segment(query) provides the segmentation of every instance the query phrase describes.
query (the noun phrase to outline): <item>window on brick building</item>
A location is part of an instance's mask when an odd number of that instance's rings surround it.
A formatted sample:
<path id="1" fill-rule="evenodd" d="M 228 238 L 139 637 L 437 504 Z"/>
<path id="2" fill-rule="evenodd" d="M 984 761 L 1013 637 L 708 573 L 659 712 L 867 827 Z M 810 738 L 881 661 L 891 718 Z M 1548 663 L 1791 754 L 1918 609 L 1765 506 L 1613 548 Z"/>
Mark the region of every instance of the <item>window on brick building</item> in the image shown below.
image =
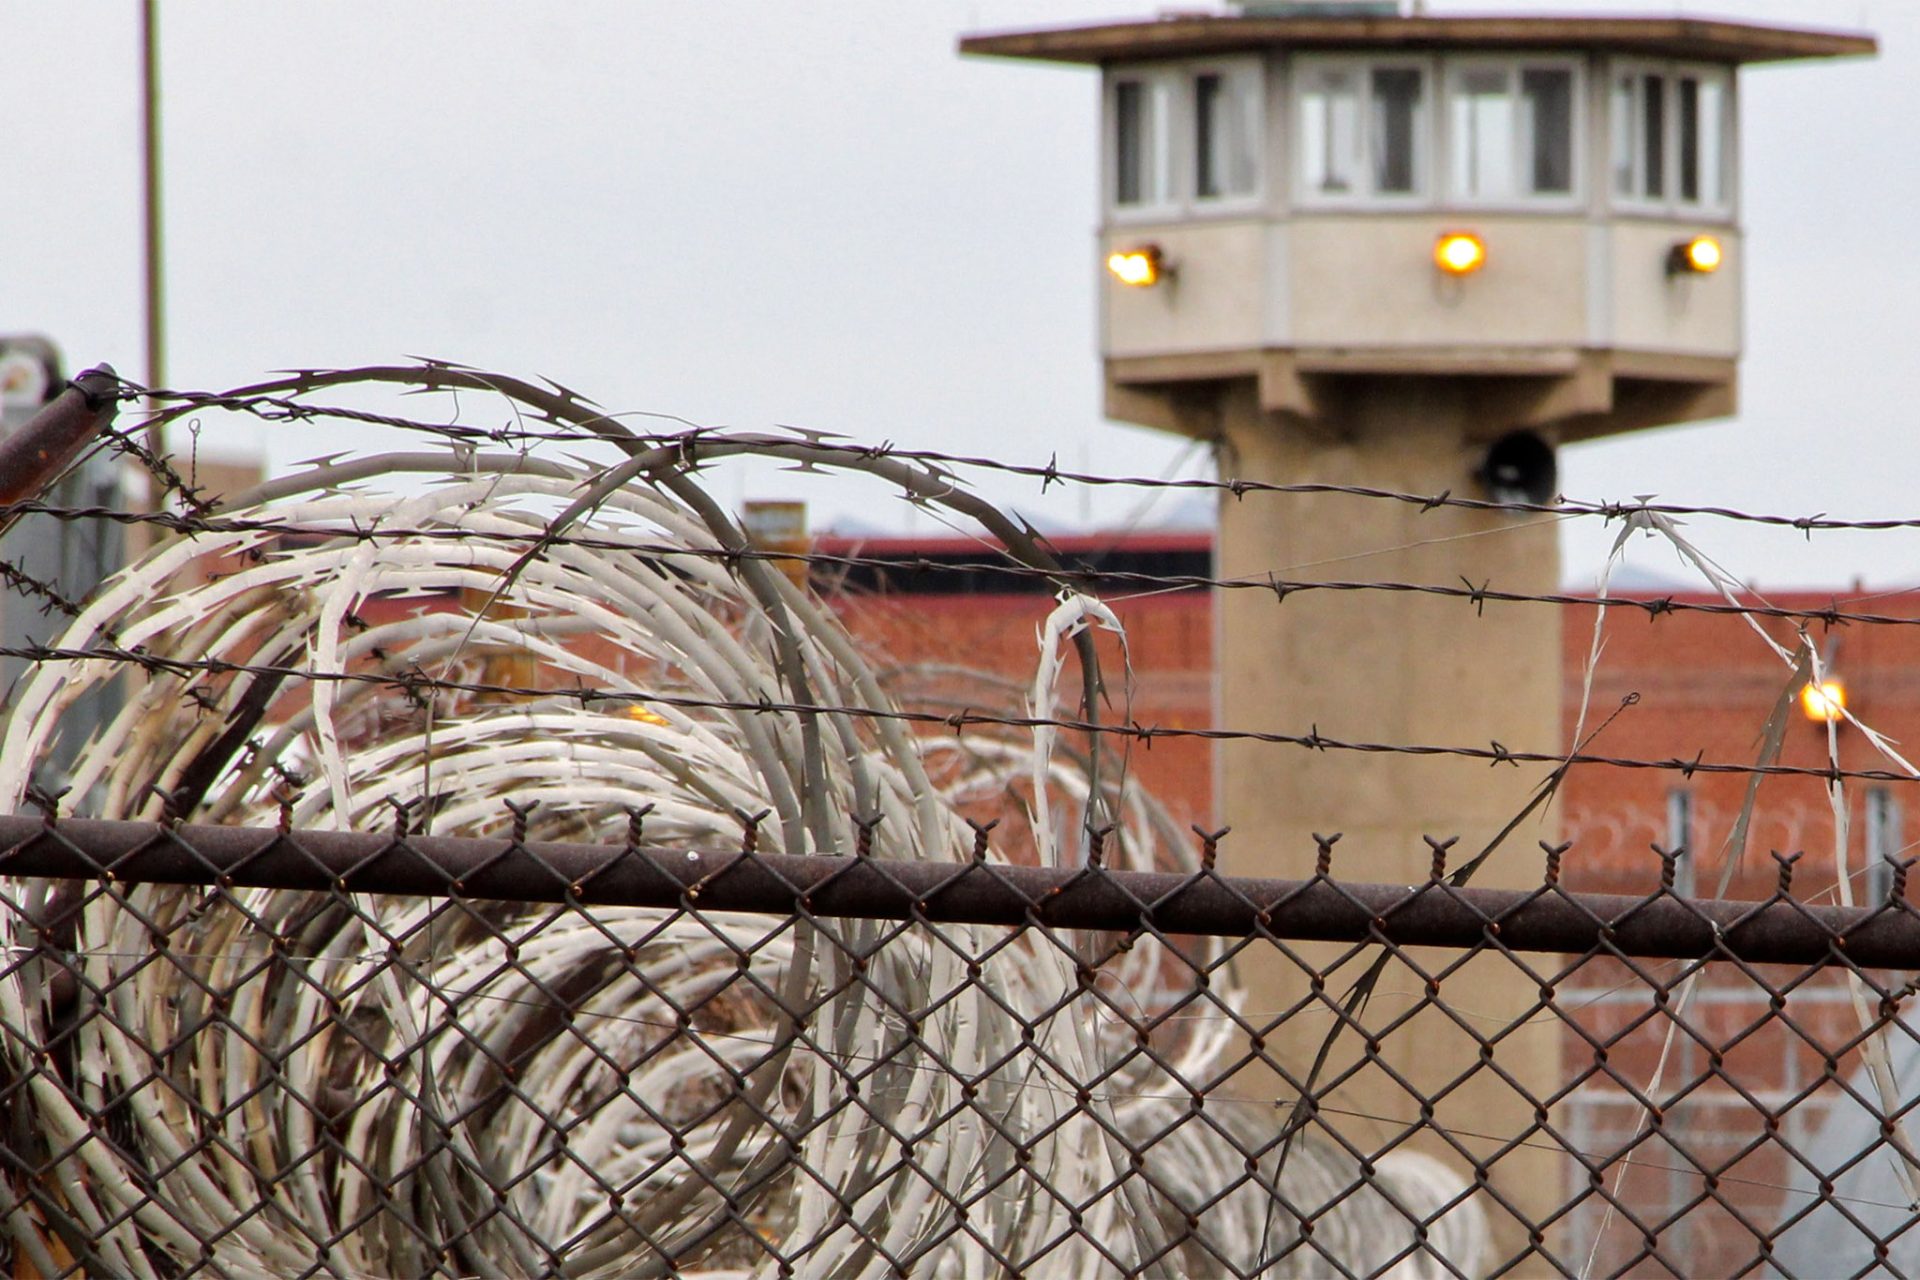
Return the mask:
<path id="1" fill-rule="evenodd" d="M 1874 906 L 1888 901 L 1891 896 L 1894 864 L 1901 858 L 1904 845 L 1899 802 L 1887 786 L 1873 786 L 1866 791 L 1865 802 L 1865 879 L 1862 896 L 1863 905 Z"/>
<path id="2" fill-rule="evenodd" d="M 1683 787 L 1670 790 L 1667 796 L 1667 827 L 1664 848 L 1680 853 L 1676 866 L 1675 892 L 1682 896 L 1692 896 L 1695 889 L 1695 831 L 1693 795 L 1689 789 Z"/>

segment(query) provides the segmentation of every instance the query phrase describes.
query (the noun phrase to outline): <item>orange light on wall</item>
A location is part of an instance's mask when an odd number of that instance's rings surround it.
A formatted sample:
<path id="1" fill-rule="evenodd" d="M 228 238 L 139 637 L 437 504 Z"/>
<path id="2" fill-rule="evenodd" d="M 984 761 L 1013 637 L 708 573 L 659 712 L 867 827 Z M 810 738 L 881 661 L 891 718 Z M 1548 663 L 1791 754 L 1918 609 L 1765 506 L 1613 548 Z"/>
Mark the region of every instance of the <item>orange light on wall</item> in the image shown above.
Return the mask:
<path id="1" fill-rule="evenodd" d="M 1463 231 L 1443 232 L 1437 239 L 1434 252 L 1435 263 L 1442 271 L 1455 276 L 1464 276 L 1480 270 L 1486 263 L 1487 253 L 1484 241 L 1475 233 Z"/>
<path id="2" fill-rule="evenodd" d="M 1834 677 L 1817 682 L 1810 682 L 1803 687 L 1800 693 L 1800 702 L 1803 713 L 1810 720 L 1821 723 L 1829 723 L 1842 719 L 1846 708 L 1846 691 L 1843 683 Z"/>
<path id="3" fill-rule="evenodd" d="M 1670 252 L 1668 267 L 1670 274 L 1711 274 L 1721 266 L 1724 260 L 1724 253 L 1721 244 L 1715 237 L 1703 235 L 1675 244 Z"/>
<path id="4" fill-rule="evenodd" d="M 1107 259 L 1108 270 L 1122 283 L 1131 287 L 1150 287 L 1158 284 L 1166 273 L 1162 252 L 1158 245 L 1148 244 L 1114 252 Z"/>

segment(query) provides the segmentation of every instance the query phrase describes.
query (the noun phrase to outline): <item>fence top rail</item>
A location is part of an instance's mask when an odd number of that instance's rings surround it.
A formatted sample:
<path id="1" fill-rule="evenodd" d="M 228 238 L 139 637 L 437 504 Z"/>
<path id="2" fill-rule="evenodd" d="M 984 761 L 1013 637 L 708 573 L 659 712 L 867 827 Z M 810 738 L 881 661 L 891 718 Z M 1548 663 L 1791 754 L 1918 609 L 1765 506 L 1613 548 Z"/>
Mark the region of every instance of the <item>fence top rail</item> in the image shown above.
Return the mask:
<path id="1" fill-rule="evenodd" d="M 1348 882 L 1323 871 L 1306 880 L 1229 877 L 1209 865 L 1190 873 L 1025 866 L 978 859 L 964 863 L 889 859 L 884 856 L 795 856 L 755 851 L 751 833 L 739 849 L 715 850 L 378 833 L 0 816 L 0 876 L 427 896 L 959 923 L 1234 937 L 1262 933 L 1290 939 L 1464 947 L 1492 944 L 1509 950 L 1920 970 L 1920 917 L 1900 894 L 1876 909 L 1808 904 L 1792 897 L 1784 858 L 1781 890 L 1765 901 L 1682 898 L 1666 885 L 1645 896 L 1575 893 L 1558 883 L 1553 856 L 1541 885 L 1530 889 L 1470 889 L 1448 883 L 1437 860 L 1432 880 L 1414 885 Z"/>

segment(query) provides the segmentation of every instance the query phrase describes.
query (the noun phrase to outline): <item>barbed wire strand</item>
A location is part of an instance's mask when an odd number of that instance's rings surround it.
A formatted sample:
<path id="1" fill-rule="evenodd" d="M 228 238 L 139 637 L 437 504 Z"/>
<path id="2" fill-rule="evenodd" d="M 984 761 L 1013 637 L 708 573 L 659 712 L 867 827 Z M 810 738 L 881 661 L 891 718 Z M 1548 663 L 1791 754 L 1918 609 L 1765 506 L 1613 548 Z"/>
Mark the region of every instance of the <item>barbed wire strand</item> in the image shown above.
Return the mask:
<path id="1" fill-rule="evenodd" d="M 429 677 L 423 673 L 322 670 L 292 665 L 168 657 L 111 646 L 75 648 L 0 645 L 0 657 L 18 657 L 34 663 L 100 661 L 120 662 L 157 674 L 247 675 L 388 686 L 416 700 L 435 690 L 523 699 L 548 698 L 591 703 L 630 703 L 763 714 L 834 716 L 935 726 L 956 730 L 976 727 L 1047 728 L 1136 740 L 1150 745 L 1159 740 L 1244 741 L 1293 746 L 1310 750 L 1473 759 L 1493 765 L 1566 764 L 1697 774 L 1914 782 L 1912 775 L 1892 770 L 1755 764 L 1721 760 L 1637 757 L 1511 749 L 1496 741 L 1486 746 L 1377 742 L 1344 739 L 1320 733 L 1316 726 L 1304 734 L 1238 729 L 1089 721 L 1079 718 L 1019 715 L 973 710 L 943 714 L 898 708 L 832 703 L 801 703 L 768 697 L 756 700 L 715 698 L 660 691 L 513 684 Z M 1628 694 L 1624 705 L 1636 705 L 1639 694 Z"/>
<path id="2" fill-rule="evenodd" d="M 782 435 L 691 424 L 677 432 L 630 435 L 631 440 L 652 445 L 695 444 L 723 440 L 786 444 L 803 438 L 817 450 L 870 459 L 884 458 L 939 467 L 963 467 L 1039 480 L 1043 491 L 1056 484 L 1202 491 L 1243 497 L 1256 494 L 1337 495 L 1417 506 L 1621 520 L 1643 512 L 1675 517 L 1706 517 L 1785 528 L 1804 533 L 1819 531 L 1890 531 L 1920 528 L 1920 518 L 1843 518 L 1823 512 L 1810 515 L 1783 515 L 1709 504 L 1662 503 L 1651 498 L 1607 501 L 1566 500 L 1544 503 L 1458 496 L 1447 490 L 1425 494 L 1374 486 L 1326 483 L 1108 474 L 1060 467 L 1056 456 L 1043 465 L 887 443 L 868 445 L 833 443 L 831 433 L 795 428 Z M 499 443 L 606 443 L 605 435 L 552 422 L 552 430 L 485 428 L 433 423 L 332 404 L 313 404 L 274 394 L 166 389 L 150 390 L 123 379 L 122 399 L 176 403 L 162 414 L 171 418 L 183 410 L 212 408 L 245 413 L 271 421 L 311 421 L 331 417 L 437 435 L 463 445 L 482 440 Z M 417 376 L 427 390 L 453 390 L 443 380 L 451 366 L 427 365 L 403 371 Z M 631 416 L 687 423 L 687 418 L 649 411 L 592 414 L 593 422 L 609 424 Z M 327 370 L 325 376 L 369 374 L 374 370 Z M 404 378 L 383 379 L 411 386 Z"/>
<path id="3" fill-rule="evenodd" d="M 1768 617 L 1803 625 L 1920 626 L 1920 615 L 1864 613 L 1835 607 L 1790 607 L 1761 602 L 1730 604 L 1718 599 L 1691 599 L 1678 590 L 1628 595 L 1514 591 L 1464 581 L 1459 585 L 1387 579 L 1282 579 L 1276 571 L 1258 576 L 1226 577 L 1107 568 L 1073 559 L 1075 552 L 1060 552 L 1068 561 L 1062 570 L 1050 571 L 1012 560 L 938 560 L 924 552 L 895 556 L 842 551 L 691 547 L 681 544 L 569 533 L 400 527 L 356 527 L 225 516 L 193 517 L 174 512 L 140 512 L 95 506 L 70 507 L 35 501 L 0 506 L 0 520 L 37 514 L 62 521 L 98 520 L 129 526 L 148 525 L 182 535 L 253 532 L 290 539 L 334 539 L 374 543 L 403 540 L 441 540 L 529 547 L 539 544 L 649 556 L 734 563 L 753 561 L 843 570 L 864 569 L 907 580 L 932 575 L 992 575 L 1039 583 L 1055 583 L 1063 577 L 1088 587 L 1133 586 L 1151 589 L 1108 596 L 1113 604 L 1175 590 L 1236 590 L 1271 592 L 1280 602 L 1292 595 L 1312 592 L 1421 594 L 1464 601 L 1477 608 L 1489 603 L 1539 604 L 1645 613 L 1649 618 L 1682 613 L 1742 617 Z M 0 560 L 0 578 L 43 601 L 46 609 L 76 616 L 80 605 L 10 561 Z M 1408 548 L 1396 545 L 1340 559 L 1362 559 Z M 886 596 L 886 589 L 847 589 L 858 596 Z M 1108 551 L 1076 554 L 1103 557 Z M 983 539 L 982 550 L 997 550 Z"/>

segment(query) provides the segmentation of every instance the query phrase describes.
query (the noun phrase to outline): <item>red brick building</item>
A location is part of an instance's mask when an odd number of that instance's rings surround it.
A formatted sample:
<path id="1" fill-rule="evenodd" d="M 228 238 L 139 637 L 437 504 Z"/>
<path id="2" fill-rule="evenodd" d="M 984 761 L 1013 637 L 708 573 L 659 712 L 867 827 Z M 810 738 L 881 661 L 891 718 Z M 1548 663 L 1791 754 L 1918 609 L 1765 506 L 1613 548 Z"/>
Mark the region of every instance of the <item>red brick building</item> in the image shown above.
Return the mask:
<path id="1" fill-rule="evenodd" d="M 1638 591 L 1608 611 L 1586 722 L 1589 754 L 1635 760 L 1745 766 L 1757 761 L 1767 721 L 1792 676 L 1755 627 L 1790 651 L 1796 643 L 1796 620 L 1700 610 L 1725 603 L 1710 591 Z M 972 539 L 821 537 L 814 552 L 856 563 L 816 568 L 816 584 L 830 592 L 855 632 L 899 672 L 917 698 L 1019 712 L 1037 659 L 1036 629 L 1054 604 L 1044 578 L 977 567 L 1003 563 L 996 551 Z M 1054 538 L 1062 559 L 1106 572 L 1097 589 L 1127 626 L 1133 693 L 1125 714 L 1141 725 L 1174 728 L 1237 727 L 1233 709 L 1213 706 L 1213 591 L 1194 582 L 1211 572 L 1211 534 L 1184 529 Z M 1588 765 L 1571 770 L 1558 801 L 1562 833 L 1576 842 L 1567 869 L 1580 888 L 1642 893 L 1658 881 L 1659 860 L 1650 846 L 1686 844 L 1699 865 L 1679 867 L 1680 881 L 1710 895 L 1720 874 L 1721 848 L 1745 799 L 1746 773 Z M 1882 593 L 1850 605 L 1846 593 L 1796 591 L 1754 597 L 1743 603 L 1813 613 L 1834 609 L 1885 617 L 1886 623 L 1811 623 L 1807 633 L 1846 689 L 1847 705 L 1861 720 L 1894 741 L 1920 742 L 1920 592 Z M 1778 879 L 1770 852 L 1805 853 L 1795 872 L 1802 892 L 1833 885 L 1833 820 L 1827 782 L 1818 776 L 1770 776 L 1760 785 L 1743 868 L 1730 892 L 1737 897 L 1765 896 Z M 1862 873 L 1862 855 L 1906 857 L 1905 815 L 1915 782 L 1849 779 L 1844 789 L 1856 897 L 1884 892 L 1889 876 Z M 1215 820 L 1210 742 L 1172 737 L 1130 747 L 1130 766 L 1183 816 L 1204 826 Z M 1533 751 L 1565 751 L 1580 712 L 1596 607 L 1568 606 L 1563 626 L 1563 733 L 1558 742 L 1523 744 Z M 1807 717 L 1795 699 L 1777 763 L 1814 771 L 1828 767 L 1828 727 Z M 1856 728 L 1841 722 L 1835 735 L 1843 769 L 1899 771 Z M 1120 670 L 1118 650 L 1103 636 L 1111 672 Z M 998 683 L 968 678 L 967 671 L 991 673 Z"/>

